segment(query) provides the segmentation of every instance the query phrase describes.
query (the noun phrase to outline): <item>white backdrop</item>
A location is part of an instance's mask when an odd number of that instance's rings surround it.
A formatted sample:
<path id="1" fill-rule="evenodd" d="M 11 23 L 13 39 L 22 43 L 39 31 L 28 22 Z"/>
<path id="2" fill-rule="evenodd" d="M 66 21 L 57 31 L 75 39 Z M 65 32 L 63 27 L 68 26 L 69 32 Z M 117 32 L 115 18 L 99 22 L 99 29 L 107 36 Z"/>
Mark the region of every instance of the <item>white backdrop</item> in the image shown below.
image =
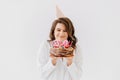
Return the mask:
<path id="1" fill-rule="evenodd" d="M 120 52 L 120 31 L 119 33 L 120 27 L 120 4 L 119 6 L 120 1 L 118 0 L 55 0 L 4 0 L 0 0 L 0 80 L 40 80 L 39 73 L 38 68 L 37 70 L 36 59 L 37 55 L 36 53 L 42 40 L 46 39 L 49 34 L 49 30 L 51 26 L 52 21 L 56 18 L 55 9 L 56 2 L 63 12 L 65 16 L 69 17 L 72 20 L 76 30 L 76 36 L 78 37 L 80 45 L 82 50 L 83 58 L 83 74 L 81 78 L 81 80 L 120 80 L 119 73 L 120 75 L 120 58 L 119 60 Z"/>

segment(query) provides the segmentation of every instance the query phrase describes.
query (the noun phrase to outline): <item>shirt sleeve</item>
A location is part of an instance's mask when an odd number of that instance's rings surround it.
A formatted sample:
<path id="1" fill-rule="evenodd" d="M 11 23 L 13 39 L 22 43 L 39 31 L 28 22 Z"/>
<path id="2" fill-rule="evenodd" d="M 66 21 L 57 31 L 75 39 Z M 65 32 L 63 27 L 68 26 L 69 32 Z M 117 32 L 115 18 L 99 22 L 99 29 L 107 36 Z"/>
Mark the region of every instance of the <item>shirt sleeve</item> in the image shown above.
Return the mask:
<path id="1" fill-rule="evenodd" d="M 82 73 L 82 56 L 80 46 L 77 44 L 75 52 L 75 56 L 73 57 L 73 61 L 71 65 L 67 66 L 67 70 L 68 70 L 72 79 L 73 80 L 80 80 Z"/>
<path id="2" fill-rule="evenodd" d="M 55 67 L 52 63 L 51 60 L 51 58 L 49 56 L 49 46 L 47 42 L 46 40 L 46 42 L 42 42 L 38 51 L 37 58 L 37 64 L 40 71 L 40 75 L 45 78 L 48 78 L 50 74 L 54 71 Z"/>

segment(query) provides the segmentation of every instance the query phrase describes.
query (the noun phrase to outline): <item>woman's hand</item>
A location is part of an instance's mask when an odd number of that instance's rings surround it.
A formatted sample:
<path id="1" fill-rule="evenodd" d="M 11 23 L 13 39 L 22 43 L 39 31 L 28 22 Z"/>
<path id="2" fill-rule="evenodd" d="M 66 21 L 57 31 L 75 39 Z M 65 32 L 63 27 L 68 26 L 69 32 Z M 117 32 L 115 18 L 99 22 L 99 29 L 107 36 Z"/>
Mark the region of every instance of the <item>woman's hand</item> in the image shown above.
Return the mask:
<path id="1" fill-rule="evenodd" d="M 63 58 L 61 57 L 56 57 L 52 54 L 50 55 L 52 62 L 53 63 L 51 64 L 56 65 L 58 59 Z"/>
<path id="2" fill-rule="evenodd" d="M 67 66 L 71 65 L 73 60 L 73 57 L 75 56 L 68 56 L 70 57 L 65 57 L 67 60 Z"/>
<path id="3" fill-rule="evenodd" d="M 50 50 L 50 54 L 52 54 L 52 56 L 57 56 L 58 58 L 59 54 L 59 50 L 55 48 L 51 48 Z"/>

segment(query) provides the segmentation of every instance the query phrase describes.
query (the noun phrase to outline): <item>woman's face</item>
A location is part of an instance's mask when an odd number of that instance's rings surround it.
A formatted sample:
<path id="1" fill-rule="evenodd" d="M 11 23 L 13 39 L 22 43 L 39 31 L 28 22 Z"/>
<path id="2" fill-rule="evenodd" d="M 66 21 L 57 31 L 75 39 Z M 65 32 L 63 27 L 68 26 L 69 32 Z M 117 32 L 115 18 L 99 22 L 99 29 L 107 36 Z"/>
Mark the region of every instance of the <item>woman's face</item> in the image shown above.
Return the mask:
<path id="1" fill-rule="evenodd" d="M 57 24 L 54 31 L 54 35 L 56 40 L 58 40 L 62 41 L 67 40 L 68 36 L 68 33 L 67 33 L 65 25 L 61 23 L 57 23 Z"/>

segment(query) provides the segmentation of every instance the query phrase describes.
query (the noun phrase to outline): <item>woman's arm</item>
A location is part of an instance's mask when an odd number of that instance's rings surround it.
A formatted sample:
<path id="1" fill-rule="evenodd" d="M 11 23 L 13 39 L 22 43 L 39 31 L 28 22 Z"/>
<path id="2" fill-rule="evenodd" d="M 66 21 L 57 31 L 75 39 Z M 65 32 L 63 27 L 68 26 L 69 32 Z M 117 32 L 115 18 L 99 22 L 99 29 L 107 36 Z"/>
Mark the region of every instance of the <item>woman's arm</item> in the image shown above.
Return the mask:
<path id="1" fill-rule="evenodd" d="M 67 69 L 69 72 L 73 80 L 79 80 L 82 74 L 82 68 L 81 70 L 82 64 L 82 57 L 80 47 L 79 45 L 76 46 L 75 55 L 72 57 L 67 57 L 66 60 Z"/>
<path id="2" fill-rule="evenodd" d="M 44 42 L 43 42 L 40 46 L 37 57 L 39 57 L 37 59 L 37 63 L 39 67 L 41 75 L 41 76 L 46 78 L 50 76 L 50 74 L 54 71 L 56 66 L 55 65 L 56 63 L 54 59 L 50 57 L 49 48 L 49 46 L 47 42 L 48 41 Z"/>

